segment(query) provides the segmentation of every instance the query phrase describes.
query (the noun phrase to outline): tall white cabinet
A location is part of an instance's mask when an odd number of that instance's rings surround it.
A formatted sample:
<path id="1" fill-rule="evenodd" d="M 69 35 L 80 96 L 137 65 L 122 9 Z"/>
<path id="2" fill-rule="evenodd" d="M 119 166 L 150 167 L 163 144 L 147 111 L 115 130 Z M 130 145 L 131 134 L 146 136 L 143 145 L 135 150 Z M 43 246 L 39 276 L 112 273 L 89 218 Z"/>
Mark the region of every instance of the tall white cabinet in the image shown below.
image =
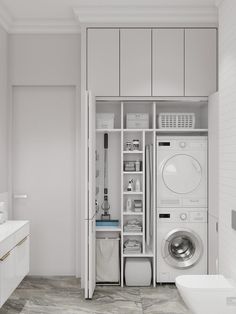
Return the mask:
<path id="1" fill-rule="evenodd" d="M 91 299 L 96 283 L 96 250 L 95 245 L 96 237 L 120 237 L 120 267 L 121 275 L 120 282 L 121 286 L 125 285 L 124 274 L 125 260 L 131 256 L 124 253 L 124 244 L 127 239 L 139 240 L 142 244 L 141 253 L 131 257 L 147 258 L 152 262 L 152 283 L 155 287 L 155 276 L 157 264 L 156 259 L 155 201 L 156 183 L 154 178 L 152 187 L 153 191 L 151 212 L 153 216 L 148 216 L 145 204 L 146 195 L 145 178 L 145 145 L 153 145 L 153 157 L 155 170 L 156 136 L 160 134 L 177 134 L 206 135 L 208 131 L 208 95 L 217 89 L 217 63 L 216 56 L 217 32 L 215 28 L 200 29 L 196 28 L 93 28 L 88 27 L 83 34 L 84 40 L 83 54 L 86 62 L 85 72 L 82 76 L 84 89 L 82 93 L 81 129 L 82 137 L 82 198 L 81 208 L 85 209 L 82 238 L 85 245 L 85 254 L 83 278 L 82 284 L 85 288 L 85 296 Z M 112 219 L 119 219 L 120 224 L 115 230 L 106 227 L 95 230 L 95 205 L 94 196 L 92 191 L 96 191 L 96 198 L 100 206 L 103 199 L 103 179 L 96 174 L 104 172 L 101 166 L 98 172 L 93 169 L 103 159 L 104 145 L 104 133 L 108 133 L 109 141 L 109 199 L 111 206 L 110 212 Z M 158 115 L 162 112 L 194 112 L 197 120 L 196 129 L 190 130 L 186 133 L 160 129 L 158 125 Z M 128 129 L 126 119 L 128 113 L 141 114 L 145 113 L 149 115 L 148 127 L 144 129 Z M 95 113 L 114 114 L 114 128 L 104 129 L 95 129 Z M 139 219 L 142 225 L 141 232 L 133 234 L 125 231 L 124 227 L 130 219 Z M 142 200 L 143 204 L 141 213 L 126 211 L 128 198 Z M 124 161 L 142 161 L 142 169 L 137 172 L 125 172 L 124 167 Z M 129 179 L 139 180 L 141 184 L 141 189 L 138 193 L 126 191 Z M 139 151 L 133 152 L 126 151 L 126 142 L 139 139 L 140 145 Z M 147 229 L 152 221 L 152 238 L 147 241 Z M 101 216 L 101 211 L 96 214 L 97 219 Z"/>

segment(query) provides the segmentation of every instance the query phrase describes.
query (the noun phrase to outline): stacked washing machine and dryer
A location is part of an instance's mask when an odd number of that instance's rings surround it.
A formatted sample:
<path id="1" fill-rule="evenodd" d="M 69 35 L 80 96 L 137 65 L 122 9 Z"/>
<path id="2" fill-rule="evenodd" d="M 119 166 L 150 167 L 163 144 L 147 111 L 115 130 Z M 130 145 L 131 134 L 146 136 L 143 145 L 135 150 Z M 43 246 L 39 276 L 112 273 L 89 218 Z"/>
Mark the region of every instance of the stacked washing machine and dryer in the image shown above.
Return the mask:
<path id="1" fill-rule="evenodd" d="M 207 206 L 208 202 L 207 193 L 207 137 L 203 136 L 158 136 L 157 139 L 157 241 L 157 283 L 174 282 L 176 277 L 180 275 L 199 274 L 207 274 Z"/>

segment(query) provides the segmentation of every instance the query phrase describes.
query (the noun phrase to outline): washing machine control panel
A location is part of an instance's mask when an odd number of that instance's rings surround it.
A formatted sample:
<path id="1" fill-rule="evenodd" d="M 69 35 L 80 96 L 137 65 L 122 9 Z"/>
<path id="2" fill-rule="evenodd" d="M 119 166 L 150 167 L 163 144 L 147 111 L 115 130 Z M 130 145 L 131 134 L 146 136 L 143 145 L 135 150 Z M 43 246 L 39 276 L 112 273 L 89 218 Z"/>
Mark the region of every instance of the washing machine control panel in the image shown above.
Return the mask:
<path id="1" fill-rule="evenodd" d="M 200 223 L 207 222 L 207 210 L 205 209 L 200 210 L 190 209 L 183 210 L 185 211 L 178 209 L 170 209 L 164 210 L 162 209 L 158 214 L 158 218 L 159 222 L 168 223 L 166 222 L 188 223 L 186 222 L 192 223 L 190 222 Z"/>

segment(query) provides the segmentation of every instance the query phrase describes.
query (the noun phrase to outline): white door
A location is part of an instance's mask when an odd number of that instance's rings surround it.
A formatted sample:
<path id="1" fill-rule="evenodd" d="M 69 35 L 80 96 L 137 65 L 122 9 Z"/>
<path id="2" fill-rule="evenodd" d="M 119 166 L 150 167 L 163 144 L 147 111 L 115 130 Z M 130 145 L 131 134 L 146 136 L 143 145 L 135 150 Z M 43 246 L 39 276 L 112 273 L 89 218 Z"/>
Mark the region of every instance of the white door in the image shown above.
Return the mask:
<path id="1" fill-rule="evenodd" d="M 151 96 L 151 29 L 121 29 L 120 33 L 120 92 L 121 96 Z"/>
<path id="2" fill-rule="evenodd" d="M 88 84 L 87 88 L 93 91 L 94 95 L 99 96 L 119 96 L 119 29 L 88 29 L 87 38 L 87 70 Z"/>
<path id="3" fill-rule="evenodd" d="M 217 33 L 216 29 L 186 29 L 185 32 L 185 96 L 208 96 L 216 91 L 217 87 Z"/>
<path id="4" fill-rule="evenodd" d="M 85 181 L 87 198 L 85 201 L 85 299 L 91 299 L 93 295 L 96 283 L 96 219 L 95 196 L 96 172 L 96 144 L 95 121 L 96 116 L 95 107 L 95 100 L 90 92 L 86 92 L 86 114 L 88 123 L 87 127 L 86 142 L 86 148 L 88 146 L 86 167 L 87 169 Z"/>
<path id="5" fill-rule="evenodd" d="M 152 63 L 153 69 L 152 73 L 153 77 L 153 96 L 184 96 L 184 29 L 153 29 L 153 45 L 152 43 L 153 50 L 153 65 Z"/>
<path id="6" fill-rule="evenodd" d="M 75 89 L 71 87 L 15 87 L 13 91 L 13 189 L 14 196 L 13 205 L 13 219 L 30 220 L 30 274 L 35 275 L 75 275 L 75 269 L 75 142 Z"/>

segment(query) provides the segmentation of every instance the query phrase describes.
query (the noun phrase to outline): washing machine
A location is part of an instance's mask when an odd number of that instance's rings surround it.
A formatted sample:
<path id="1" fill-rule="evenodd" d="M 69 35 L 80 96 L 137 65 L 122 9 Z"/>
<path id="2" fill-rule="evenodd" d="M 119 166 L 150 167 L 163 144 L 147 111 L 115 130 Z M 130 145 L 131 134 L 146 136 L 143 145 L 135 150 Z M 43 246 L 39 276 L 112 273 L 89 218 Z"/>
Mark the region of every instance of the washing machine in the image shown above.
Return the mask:
<path id="1" fill-rule="evenodd" d="M 157 214 L 157 276 L 157 282 L 160 283 L 175 282 L 176 277 L 180 275 L 202 275 L 207 274 L 207 210 L 204 208 L 190 209 L 184 208 L 173 208 L 167 209 L 159 208 Z"/>
<path id="2" fill-rule="evenodd" d="M 181 207 L 179 208 L 187 207 L 207 207 L 207 136 L 167 136 L 157 136 L 157 207 Z"/>

